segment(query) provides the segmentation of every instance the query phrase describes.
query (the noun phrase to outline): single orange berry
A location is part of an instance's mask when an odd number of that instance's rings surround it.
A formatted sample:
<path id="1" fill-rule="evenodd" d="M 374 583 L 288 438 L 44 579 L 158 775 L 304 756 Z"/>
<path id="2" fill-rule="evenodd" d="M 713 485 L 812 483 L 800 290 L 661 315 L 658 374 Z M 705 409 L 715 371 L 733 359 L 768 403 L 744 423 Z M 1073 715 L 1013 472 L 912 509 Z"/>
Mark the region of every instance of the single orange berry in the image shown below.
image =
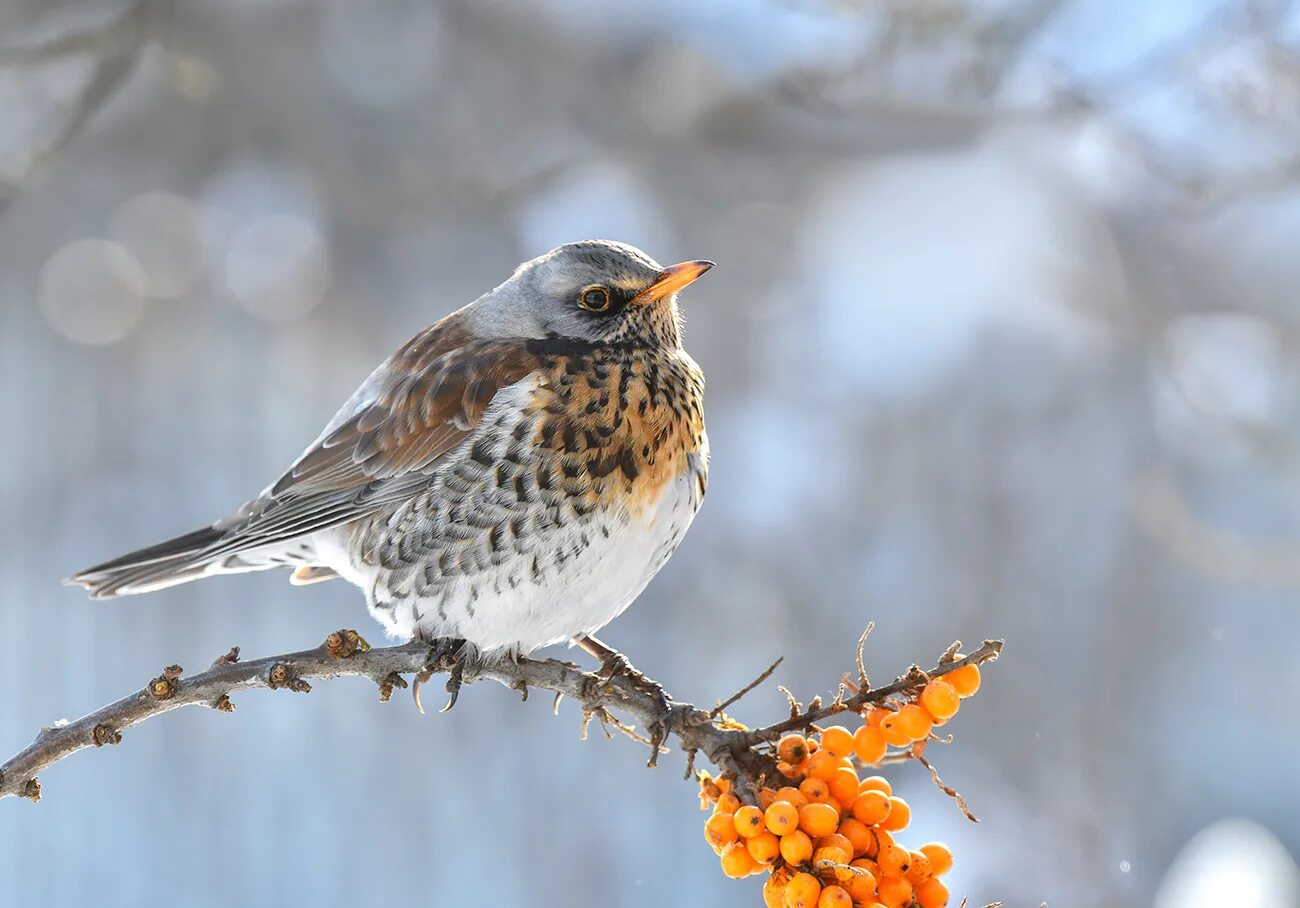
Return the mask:
<path id="1" fill-rule="evenodd" d="M 757 835 L 765 829 L 763 812 L 757 806 L 747 805 L 738 809 L 734 815 L 735 829 L 739 836 L 747 838 Z"/>
<path id="2" fill-rule="evenodd" d="M 854 817 L 848 817 L 841 820 L 838 831 L 840 835 L 846 838 L 852 846 L 852 855 L 863 855 L 871 843 L 871 835 L 869 827 Z"/>
<path id="3" fill-rule="evenodd" d="M 876 885 L 876 865 L 871 861 L 864 859 L 857 859 L 850 864 L 857 871 L 851 879 L 847 881 L 845 887 L 855 902 L 869 902 L 874 896 Z"/>
<path id="4" fill-rule="evenodd" d="M 829 885 L 822 890 L 817 904 L 818 908 L 852 908 L 852 898 L 845 889 L 837 885 Z"/>
<path id="5" fill-rule="evenodd" d="M 781 837 L 779 845 L 782 858 L 791 866 L 796 866 L 807 862 L 813 854 L 813 844 L 811 838 L 804 831 L 796 830 Z"/>
<path id="6" fill-rule="evenodd" d="M 704 825 L 705 840 L 719 853 L 726 846 L 737 840 L 738 836 L 735 828 L 733 814 L 714 814 Z"/>
<path id="7" fill-rule="evenodd" d="M 851 808 L 852 816 L 861 823 L 870 826 L 880 824 L 888 817 L 891 807 L 889 796 L 879 790 L 871 789 L 863 792 L 854 802 Z"/>
<path id="8" fill-rule="evenodd" d="M 815 844 L 817 848 L 833 847 L 844 851 L 848 859 L 853 858 L 853 846 L 851 840 L 840 833 L 836 832 L 828 835 L 823 836 L 816 840 Z"/>
<path id="9" fill-rule="evenodd" d="M 921 692 L 920 703 L 937 722 L 947 720 L 957 713 L 960 707 L 960 698 L 956 690 L 951 683 L 940 678 L 929 682 Z"/>
<path id="10" fill-rule="evenodd" d="M 915 889 L 915 899 L 920 908 L 946 908 L 949 898 L 948 888 L 939 879 L 927 879 L 917 885 Z"/>
<path id="11" fill-rule="evenodd" d="M 956 691 L 961 698 L 966 698 L 975 694 L 981 686 L 981 675 L 979 667 L 974 664 L 968 664 L 942 676 Z"/>
<path id="12" fill-rule="evenodd" d="M 810 836 L 816 838 L 831 834 L 837 829 L 839 821 L 838 811 L 831 805 L 823 803 L 811 803 L 799 810 L 799 828 Z"/>
<path id="13" fill-rule="evenodd" d="M 934 842 L 922 845 L 918 850 L 929 860 L 934 877 L 942 876 L 950 871 L 953 865 L 953 856 L 950 849 L 942 843 Z"/>
<path id="14" fill-rule="evenodd" d="M 724 875 L 736 879 L 747 877 L 755 868 L 755 864 L 746 847 L 737 842 L 730 844 L 721 854 L 721 865 Z"/>
<path id="15" fill-rule="evenodd" d="M 826 781 L 814 778 L 809 778 L 800 783 L 799 790 L 809 802 L 819 802 L 824 803 L 830 800 L 829 786 Z"/>
<path id="16" fill-rule="evenodd" d="M 797 829 L 799 824 L 799 817 L 798 808 L 786 801 L 776 801 L 764 812 L 764 821 L 767 830 L 776 835 L 784 835 Z"/>
<path id="17" fill-rule="evenodd" d="M 811 755 L 808 759 L 805 771 L 809 777 L 829 782 L 838 768 L 837 758 L 825 750 L 821 750 Z"/>
<path id="18" fill-rule="evenodd" d="M 780 855 L 780 839 L 768 830 L 746 839 L 746 848 L 756 863 L 764 865 L 772 863 Z"/>
<path id="19" fill-rule="evenodd" d="M 794 875 L 785 886 L 784 893 L 785 908 L 815 908 L 822 888 L 817 878 L 808 873 L 802 872 Z"/>
<path id="20" fill-rule="evenodd" d="M 933 719 L 925 709 L 915 704 L 907 704 L 900 709 L 897 714 L 897 722 L 900 731 L 908 736 L 911 742 L 924 740 L 929 736 L 933 723 Z"/>
<path id="21" fill-rule="evenodd" d="M 887 750 L 887 744 L 883 734 L 878 727 L 863 725 L 854 733 L 854 753 L 863 763 L 876 764 L 883 758 Z"/>
<path id="22" fill-rule="evenodd" d="M 877 860 L 881 849 L 889 845 L 894 843 L 892 835 L 887 831 L 878 826 L 873 826 L 868 828 L 871 834 L 871 839 L 864 854 L 868 859 Z"/>
<path id="23" fill-rule="evenodd" d="M 818 847 L 813 853 L 813 865 L 819 869 L 823 869 L 823 862 L 840 865 L 847 865 L 851 858 L 843 849 L 837 846 Z"/>
<path id="24" fill-rule="evenodd" d="M 846 727 L 840 726 L 833 726 L 823 731 L 820 740 L 821 748 L 838 759 L 850 755 L 853 751 L 853 737 Z"/>
<path id="25" fill-rule="evenodd" d="M 897 797 L 890 797 L 890 812 L 888 817 L 879 824 L 881 829 L 892 832 L 896 832 L 906 828 L 910 822 L 911 816 L 910 806 L 904 799 Z"/>
<path id="26" fill-rule="evenodd" d="M 765 811 L 776 799 L 775 791 L 767 788 L 763 788 L 758 791 L 757 796 L 758 806 Z"/>
<path id="27" fill-rule="evenodd" d="M 865 721 L 868 726 L 875 727 L 879 727 L 883 719 L 890 711 L 881 707 L 872 707 L 864 716 Z"/>
<path id="28" fill-rule="evenodd" d="M 729 793 L 724 793 L 719 798 L 714 808 L 714 812 L 718 814 L 733 814 L 740 808 L 741 803 L 736 795 Z"/>
<path id="29" fill-rule="evenodd" d="M 842 809 L 847 810 L 857 798 L 859 790 L 859 780 L 855 771 L 849 768 L 839 767 L 829 782 L 828 786 L 831 797 L 838 801 Z"/>
<path id="30" fill-rule="evenodd" d="M 774 872 L 765 882 L 763 888 L 763 895 L 765 908 L 784 908 L 784 890 L 788 881 L 785 876 Z"/>
<path id="31" fill-rule="evenodd" d="M 801 765 L 793 765 L 783 761 L 778 761 L 777 768 L 780 773 L 788 778 L 792 779 L 802 775 Z"/>
<path id="32" fill-rule="evenodd" d="M 798 808 L 807 804 L 810 800 L 797 788 L 788 786 L 780 789 L 776 792 L 776 801 L 789 803 Z"/>
<path id="33" fill-rule="evenodd" d="M 911 857 L 910 868 L 904 876 L 915 886 L 933 876 L 933 869 L 929 858 L 919 851 L 909 852 Z"/>
<path id="34" fill-rule="evenodd" d="M 883 718 L 881 722 L 880 729 L 887 743 L 897 747 L 909 746 L 912 741 L 910 734 L 901 726 L 899 713 L 893 712 Z"/>
<path id="35" fill-rule="evenodd" d="M 876 860 L 882 875 L 887 876 L 897 876 L 902 877 L 906 875 L 910 867 L 911 860 L 910 851 L 896 844 L 888 844 L 880 847 Z"/>
<path id="36" fill-rule="evenodd" d="M 872 790 L 882 791 L 886 796 L 892 795 L 892 787 L 888 780 L 882 776 L 869 776 L 860 783 L 860 787 L 861 791 Z"/>
<path id="37" fill-rule="evenodd" d="M 799 765 L 809 756 L 808 741 L 802 734 L 787 734 L 778 741 L 777 753 L 779 759 L 792 765 Z"/>
<path id="38" fill-rule="evenodd" d="M 913 887 L 903 877 L 885 875 L 878 883 L 877 894 L 881 902 L 889 908 L 904 908 L 912 903 Z"/>

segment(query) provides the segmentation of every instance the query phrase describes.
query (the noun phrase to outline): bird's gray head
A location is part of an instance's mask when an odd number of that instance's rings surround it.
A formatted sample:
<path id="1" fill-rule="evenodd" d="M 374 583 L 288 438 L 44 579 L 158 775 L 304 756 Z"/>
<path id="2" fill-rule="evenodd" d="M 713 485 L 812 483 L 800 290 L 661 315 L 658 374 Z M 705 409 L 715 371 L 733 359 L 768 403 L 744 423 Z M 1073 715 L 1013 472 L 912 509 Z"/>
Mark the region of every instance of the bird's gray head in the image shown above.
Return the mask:
<path id="1" fill-rule="evenodd" d="M 559 337 L 592 342 L 627 342 L 674 346 L 680 345 L 680 329 L 676 293 L 712 267 L 712 262 L 691 261 L 666 268 L 635 247 L 614 241 L 594 240 L 565 244 L 520 266 L 510 278 L 465 311 L 480 336 L 515 337 Z"/>

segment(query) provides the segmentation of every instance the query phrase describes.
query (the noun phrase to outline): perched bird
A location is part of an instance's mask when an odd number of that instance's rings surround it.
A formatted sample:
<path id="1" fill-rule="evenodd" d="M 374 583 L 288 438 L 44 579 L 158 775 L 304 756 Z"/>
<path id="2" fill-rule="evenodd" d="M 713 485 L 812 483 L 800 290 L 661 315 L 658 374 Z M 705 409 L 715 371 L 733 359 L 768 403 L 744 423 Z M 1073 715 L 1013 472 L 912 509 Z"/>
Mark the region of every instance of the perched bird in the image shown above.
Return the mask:
<path id="1" fill-rule="evenodd" d="M 677 293 L 713 266 L 696 260 L 664 268 L 635 247 L 605 240 L 566 244 L 518 267 L 507 281 L 416 335 L 373 372 L 283 476 L 235 513 L 207 527 L 80 572 L 70 579 L 98 599 L 147 592 L 208 576 L 290 566 L 295 584 L 341 577 L 364 590 L 370 612 L 395 637 L 464 639 L 481 654 L 520 654 L 571 639 L 607 663 L 622 657 L 590 636 L 625 610 L 666 562 L 691 524 L 706 489 L 709 452 L 702 411 L 703 374 L 682 346 Z"/>

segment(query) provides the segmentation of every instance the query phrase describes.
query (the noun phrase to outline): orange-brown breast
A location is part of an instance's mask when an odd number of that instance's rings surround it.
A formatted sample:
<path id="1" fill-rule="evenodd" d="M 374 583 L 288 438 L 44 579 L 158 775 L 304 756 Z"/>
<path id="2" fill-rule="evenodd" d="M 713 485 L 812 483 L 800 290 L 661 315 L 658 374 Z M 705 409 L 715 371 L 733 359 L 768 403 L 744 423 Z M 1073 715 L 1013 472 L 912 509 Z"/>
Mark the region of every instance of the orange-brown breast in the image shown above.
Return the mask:
<path id="1" fill-rule="evenodd" d="M 564 490 L 569 498 L 594 507 L 624 507 L 633 515 L 643 515 L 658 502 L 666 486 L 687 470 L 689 456 L 701 453 L 704 446 L 703 377 L 697 365 L 682 351 L 617 345 L 542 357 L 543 380 L 530 402 L 538 417 L 532 441 L 545 456 L 543 470 L 550 470 L 548 480 Z M 701 470 L 699 494 L 703 493 L 704 474 Z"/>

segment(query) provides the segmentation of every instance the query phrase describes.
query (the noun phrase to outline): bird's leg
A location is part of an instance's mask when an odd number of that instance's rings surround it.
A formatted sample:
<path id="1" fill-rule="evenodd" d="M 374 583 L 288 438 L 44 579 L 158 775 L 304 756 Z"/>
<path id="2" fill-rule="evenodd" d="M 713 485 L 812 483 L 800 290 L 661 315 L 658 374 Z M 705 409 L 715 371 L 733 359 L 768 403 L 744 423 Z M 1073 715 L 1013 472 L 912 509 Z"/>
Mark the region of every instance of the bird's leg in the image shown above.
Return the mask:
<path id="1" fill-rule="evenodd" d="M 647 730 L 650 734 L 652 753 L 648 766 L 656 766 L 660 747 L 670 734 L 672 719 L 672 706 L 671 699 L 661 684 L 649 678 L 633 666 L 626 656 L 591 635 L 581 635 L 573 641 L 586 652 L 600 661 L 601 668 L 597 675 L 609 683 L 619 676 L 627 679 L 635 690 L 650 697 L 656 702 L 658 718 Z"/>
<path id="2" fill-rule="evenodd" d="M 440 637 L 428 641 L 422 632 L 417 632 L 416 638 L 424 642 L 430 642 L 430 649 L 423 668 L 416 676 L 412 686 L 416 707 L 423 713 L 419 692 L 421 685 L 429 680 L 436 671 L 449 670 L 449 675 L 446 688 L 449 695 L 449 701 L 439 712 L 448 712 L 456 703 L 463 683 L 466 666 L 472 659 L 467 641 L 459 638 Z"/>

